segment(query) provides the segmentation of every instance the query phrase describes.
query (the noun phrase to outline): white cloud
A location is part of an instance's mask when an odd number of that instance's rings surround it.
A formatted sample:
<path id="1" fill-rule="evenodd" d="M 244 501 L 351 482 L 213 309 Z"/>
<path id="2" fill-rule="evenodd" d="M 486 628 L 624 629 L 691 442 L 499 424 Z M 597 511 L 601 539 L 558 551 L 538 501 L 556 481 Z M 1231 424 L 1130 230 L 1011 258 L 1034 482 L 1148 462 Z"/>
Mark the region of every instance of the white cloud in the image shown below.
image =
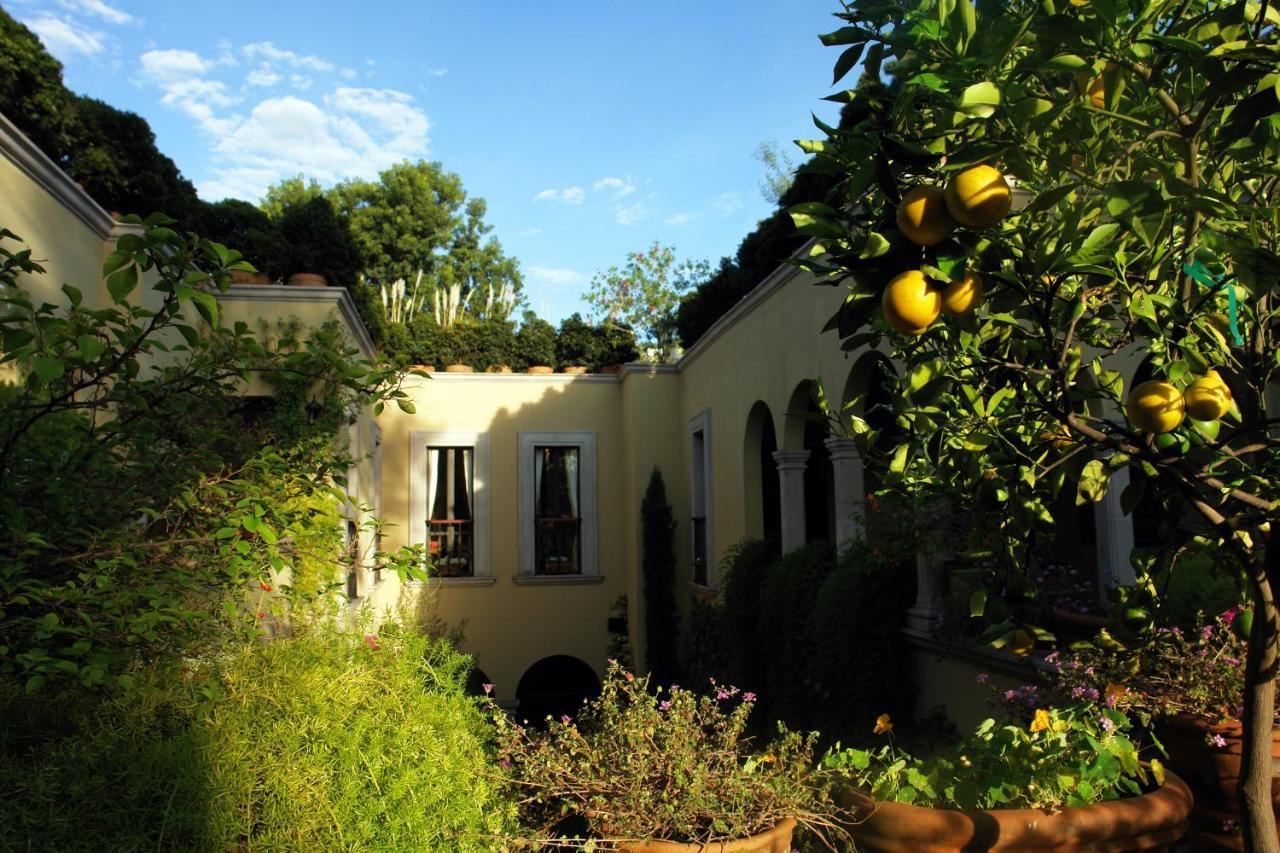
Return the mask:
<path id="1" fill-rule="evenodd" d="M 687 212 L 681 212 L 665 219 L 664 224 L 671 226 L 682 226 L 691 222 L 697 215 Z"/>
<path id="2" fill-rule="evenodd" d="M 612 199 L 620 199 L 625 197 L 636 191 L 636 187 L 633 181 L 629 176 L 625 180 L 617 177 L 608 176 L 593 183 L 593 190 L 597 191 L 606 190 L 613 190 Z"/>
<path id="3" fill-rule="evenodd" d="M 57 58 L 64 61 L 77 55 L 91 56 L 100 53 L 104 47 L 104 34 L 83 26 L 68 19 L 59 18 L 49 14 L 44 14 L 37 18 L 25 20 L 22 22 L 35 33 L 47 49 Z"/>
<path id="4" fill-rule="evenodd" d="M 69 10 L 83 12 L 102 19 L 110 23 L 120 25 L 131 23 L 135 20 L 133 16 L 100 0 L 59 0 L 61 6 Z"/>
<path id="5" fill-rule="evenodd" d="M 629 226 L 649 216 L 650 211 L 643 201 L 639 201 L 629 205 L 617 204 L 614 210 L 617 223 L 624 226 Z"/>
<path id="6" fill-rule="evenodd" d="M 246 85 L 252 87 L 270 87 L 276 84 L 282 79 L 281 75 L 277 73 L 268 66 L 264 65 L 250 71 L 245 80 Z"/>
<path id="7" fill-rule="evenodd" d="M 354 79 L 358 73 L 354 69 L 348 68 L 343 68 L 340 73 L 342 78 L 348 80 Z"/>
<path id="8" fill-rule="evenodd" d="M 169 49 L 167 50 L 149 50 L 141 55 L 140 60 L 144 77 L 155 84 L 161 84 L 175 77 L 188 78 L 202 75 L 210 71 L 210 64 L 193 51 Z"/>
<path id="9" fill-rule="evenodd" d="M 437 77 L 441 77 L 445 76 L 448 72 L 448 70 L 444 68 L 431 68 L 427 69 L 428 76 Z"/>
<path id="10" fill-rule="evenodd" d="M 301 55 L 294 52 L 278 48 L 271 42 L 261 42 L 245 45 L 242 49 L 243 55 L 252 60 L 257 59 L 268 63 L 276 62 L 315 72 L 324 72 L 331 71 L 334 67 L 332 63 L 314 55 Z"/>
<path id="11" fill-rule="evenodd" d="M 140 58 L 142 80 L 155 86 L 162 91 L 161 103 L 193 118 L 203 131 L 216 135 L 226 134 L 236 125 L 237 117 L 219 115 L 218 111 L 234 105 L 239 100 L 227 94 L 225 83 L 205 77 L 215 65 L 191 50 L 148 50 Z"/>
<path id="12" fill-rule="evenodd" d="M 292 85 L 297 89 L 305 91 L 313 86 L 313 81 L 311 77 L 304 75 L 293 74 L 290 79 Z"/>
<path id="13" fill-rule="evenodd" d="M 581 205 L 585 199 L 585 192 L 582 187 L 573 186 L 562 189 L 548 188 L 534 195 L 534 202 L 553 201 L 566 205 Z"/>
<path id="14" fill-rule="evenodd" d="M 565 268 L 551 268 L 537 266 L 529 268 L 527 274 L 529 278 L 536 281 L 554 285 L 575 285 L 585 283 L 587 279 L 586 275 L 576 270 Z"/>
<path id="15" fill-rule="evenodd" d="M 723 217 L 729 217 L 743 209 L 744 205 L 741 192 L 725 192 L 715 197 L 711 202 L 711 206 L 713 210 Z"/>

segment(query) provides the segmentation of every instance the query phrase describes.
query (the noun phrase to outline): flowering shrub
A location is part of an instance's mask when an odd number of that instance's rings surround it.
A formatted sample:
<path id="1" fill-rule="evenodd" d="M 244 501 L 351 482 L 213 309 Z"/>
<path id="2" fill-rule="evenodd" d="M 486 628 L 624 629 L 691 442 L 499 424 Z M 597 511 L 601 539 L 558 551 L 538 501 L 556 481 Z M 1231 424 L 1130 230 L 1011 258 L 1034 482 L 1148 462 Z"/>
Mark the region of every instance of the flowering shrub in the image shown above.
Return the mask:
<path id="1" fill-rule="evenodd" d="M 1076 649 L 1059 659 L 1051 661 L 1058 668 L 1061 687 L 1075 695 L 1106 693 L 1108 701 L 1118 707 L 1132 710 L 1148 718 L 1185 713 L 1214 720 L 1240 717 L 1243 701 L 1246 626 L 1253 614 L 1234 607 L 1193 631 L 1170 626 L 1149 631 L 1144 644 L 1119 651 L 1106 648 L 1102 642 Z"/>
<path id="2" fill-rule="evenodd" d="M 877 749 L 833 749 L 821 763 L 876 799 L 933 807 L 969 809 L 1008 808 L 1040 808 L 1055 810 L 1140 794 L 1148 783 L 1148 771 L 1139 761 L 1137 748 L 1128 735 L 1129 717 L 1116 709 L 1081 703 L 1053 709 L 1037 708 L 1031 713 L 1029 723 L 998 725 L 992 718 L 985 721 L 968 737 L 938 756 L 922 760 L 899 749 L 892 743 L 892 721 L 884 714 L 876 722 L 873 733 L 890 737 L 888 744 Z M 1163 784 L 1164 771 L 1158 760 L 1150 761 L 1150 775 L 1157 784 Z"/>
<path id="3" fill-rule="evenodd" d="M 527 831 L 539 839 L 594 838 L 608 844 L 624 840 L 651 839 L 699 843 L 749 836 L 767 830 L 785 818 L 793 818 L 824 838 L 843 835 L 834 822 L 844 812 L 832 800 L 823 779 L 831 775 L 813 767 L 813 736 L 779 729 L 779 738 L 757 753 L 744 733 L 756 696 L 713 681 L 714 695 L 701 695 L 674 686 L 659 697 L 648 692 L 648 678 L 637 678 L 612 661 L 600 696 L 586 704 L 578 718 L 549 719 L 544 731 L 519 725 L 493 707 L 498 730 L 498 756 Z"/>

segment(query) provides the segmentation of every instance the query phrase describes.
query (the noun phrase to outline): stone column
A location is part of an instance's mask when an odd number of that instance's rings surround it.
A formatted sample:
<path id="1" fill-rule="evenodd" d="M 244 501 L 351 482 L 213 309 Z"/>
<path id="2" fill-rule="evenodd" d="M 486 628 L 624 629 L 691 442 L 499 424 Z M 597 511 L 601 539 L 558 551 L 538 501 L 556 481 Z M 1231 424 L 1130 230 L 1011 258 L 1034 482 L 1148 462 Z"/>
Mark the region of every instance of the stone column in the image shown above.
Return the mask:
<path id="1" fill-rule="evenodd" d="M 835 546 L 838 554 L 843 552 L 857 536 L 859 528 L 864 525 L 864 476 L 860 455 L 852 439 L 832 436 L 825 439 L 824 443 L 828 450 L 833 470 L 834 482 Z"/>
<path id="2" fill-rule="evenodd" d="M 806 541 L 804 476 L 807 460 L 810 454 L 808 450 L 797 451 L 777 451 L 773 453 L 780 480 L 781 528 L 781 552 L 785 554 L 802 547 Z"/>
<path id="3" fill-rule="evenodd" d="M 1107 589 L 1135 582 L 1135 575 L 1130 559 L 1134 544 L 1133 518 L 1124 514 L 1121 505 L 1121 495 L 1131 482 L 1128 468 L 1122 468 L 1112 474 L 1105 497 L 1094 505 L 1099 590 L 1105 602 Z"/>

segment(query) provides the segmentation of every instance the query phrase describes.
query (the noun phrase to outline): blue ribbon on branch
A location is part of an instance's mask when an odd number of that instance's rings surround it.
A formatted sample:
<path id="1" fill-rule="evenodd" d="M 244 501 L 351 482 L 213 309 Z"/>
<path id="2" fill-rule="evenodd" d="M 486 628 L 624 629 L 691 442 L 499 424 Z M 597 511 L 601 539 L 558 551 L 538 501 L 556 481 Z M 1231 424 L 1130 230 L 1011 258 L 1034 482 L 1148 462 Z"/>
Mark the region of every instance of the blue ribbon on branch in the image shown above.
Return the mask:
<path id="1" fill-rule="evenodd" d="M 1198 282 L 1208 287 L 1212 290 L 1227 285 L 1232 279 L 1229 273 L 1216 278 L 1205 266 L 1195 259 L 1183 263 L 1183 269 L 1186 274 Z M 1235 346 L 1244 346 L 1244 340 L 1239 330 L 1236 292 L 1234 287 L 1227 287 L 1229 315 L 1229 326 Z"/>

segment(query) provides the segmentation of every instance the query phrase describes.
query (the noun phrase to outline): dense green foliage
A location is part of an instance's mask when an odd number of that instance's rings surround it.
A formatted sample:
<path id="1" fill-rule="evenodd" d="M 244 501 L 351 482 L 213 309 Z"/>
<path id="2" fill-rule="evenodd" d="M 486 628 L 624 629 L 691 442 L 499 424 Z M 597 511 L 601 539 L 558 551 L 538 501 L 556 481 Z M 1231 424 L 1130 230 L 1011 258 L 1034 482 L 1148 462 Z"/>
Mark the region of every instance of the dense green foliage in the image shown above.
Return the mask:
<path id="1" fill-rule="evenodd" d="M 648 358 L 665 361 L 674 355 L 679 342 L 676 332 L 676 315 L 681 296 L 710 275 L 709 265 L 704 261 L 679 260 L 673 247 L 660 245 L 656 240 L 648 249 L 629 255 L 622 266 L 615 265 L 595 275 L 584 298 L 591 308 L 593 316 L 606 323 L 635 331 L 635 346 Z"/>
<path id="2" fill-rule="evenodd" d="M 516 337 L 515 350 L 517 362 L 527 367 L 538 366 L 554 366 L 556 362 L 556 330 L 550 323 L 538 317 L 531 312 L 526 311 Z"/>
<path id="3" fill-rule="evenodd" d="M 645 660 L 654 682 L 663 685 L 674 684 L 679 675 L 678 646 L 679 621 L 675 590 L 676 582 L 675 519 L 666 495 L 665 483 L 659 470 L 654 468 L 641 504 L 642 576 L 645 610 Z"/>
<path id="4" fill-rule="evenodd" d="M 470 662 L 441 642 L 388 626 L 377 637 L 318 629 L 268 643 L 236 646 L 217 658 L 139 670 L 131 687 L 106 697 L 88 696 L 74 687 L 31 698 L 8 680 L 0 688 L 0 776 L 6 780 L 0 803 L 0 846 L 6 849 L 79 850 L 376 849 L 489 850 L 510 826 L 510 812 L 488 772 L 490 726 L 464 690 Z"/>
<path id="5" fill-rule="evenodd" d="M 760 606 L 760 589 L 776 555 L 771 544 L 762 540 L 746 539 L 731 547 L 722 561 L 717 574 L 722 584 L 722 628 L 726 653 L 724 678 L 745 689 L 759 691 L 765 687 L 763 640 L 758 633 Z"/>
<path id="6" fill-rule="evenodd" d="M 555 846 L 569 846 L 569 839 L 662 840 L 699 844 L 726 839 L 740 839 L 770 829 L 784 818 L 792 818 L 832 843 L 848 838 L 833 822 L 848 815 L 831 798 L 829 783 L 835 774 L 813 765 L 814 736 L 802 736 L 780 727 L 773 742 L 757 747 L 745 735 L 755 696 L 721 684 L 711 696 L 673 687 L 655 697 L 647 677 L 639 678 L 611 663 L 600 697 L 590 700 L 576 720 L 565 716 L 540 729 L 516 725 L 501 709 L 493 708 L 498 734 L 498 753 L 530 842 L 555 839 Z"/>
<path id="7" fill-rule="evenodd" d="M 827 578 L 835 568 L 835 550 L 827 542 L 814 542 L 787 554 L 770 566 L 760 585 L 756 633 L 763 662 L 765 680 L 761 694 L 770 714 L 796 727 L 812 728 L 814 724 L 816 683 L 813 664 L 815 650 L 811 645 L 809 635 L 815 602 Z"/>
<path id="8" fill-rule="evenodd" d="M 104 265 L 109 308 L 91 308 L 75 285 L 62 285 L 67 305 L 35 304 L 16 279 L 43 272 L 25 249 L 10 248 L 14 235 L 0 230 L 0 289 L 10 309 L 0 320 L 3 359 L 18 369 L 19 383 L 0 389 L 0 524 L 7 533 L 0 545 L 0 672 L 23 679 L 33 691 L 52 678 L 107 685 L 143 659 L 153 662 L 258 629 L 263 612 L 302 608 L 327 592 L 347 568 L 340 559 L 344 475 L 352 461 L 335 449 L 337 434 L 357 408 L 394 397 L 393 368 L 365 363 L 335 328 L 315 329 L 304 339 L 287 328 L 262 341 L 241 322 L 230 328 L 220 322 L 218 296 L 239 256 L 194 234 L 180 235 L 158 214 L 138 233 L 124 234 Z M 266 415 L 240 394 L 253 374 L 275 388 L 276 406 Z M 249 585 L 270 588 L 282 578 L 290 596 L 269 606 L 248 606 L 243 592 Z M 389 570 L 410 571 L 414 556 L 387 555 Z M 148 281 L 147 308 L 139 304 L 139 286 Z"/>

